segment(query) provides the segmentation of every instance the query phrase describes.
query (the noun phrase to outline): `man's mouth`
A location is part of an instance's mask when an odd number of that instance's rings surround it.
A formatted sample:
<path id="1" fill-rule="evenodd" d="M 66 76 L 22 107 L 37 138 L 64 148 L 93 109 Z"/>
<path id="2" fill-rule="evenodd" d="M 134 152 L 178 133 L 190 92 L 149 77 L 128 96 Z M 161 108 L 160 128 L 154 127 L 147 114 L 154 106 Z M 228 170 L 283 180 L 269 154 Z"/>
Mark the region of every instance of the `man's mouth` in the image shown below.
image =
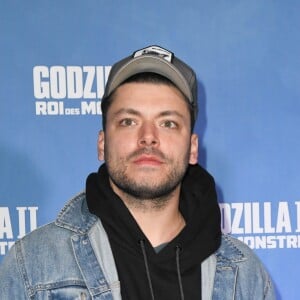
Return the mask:
<path id="1" fill-rule="evenodd" d="M 138 165 L 142 165 L 157 166 L 161 165 L 163 162 L 158 158 L 154 156 L 150 155 L 142 155 L 133 161 L 133 162 Z"/>

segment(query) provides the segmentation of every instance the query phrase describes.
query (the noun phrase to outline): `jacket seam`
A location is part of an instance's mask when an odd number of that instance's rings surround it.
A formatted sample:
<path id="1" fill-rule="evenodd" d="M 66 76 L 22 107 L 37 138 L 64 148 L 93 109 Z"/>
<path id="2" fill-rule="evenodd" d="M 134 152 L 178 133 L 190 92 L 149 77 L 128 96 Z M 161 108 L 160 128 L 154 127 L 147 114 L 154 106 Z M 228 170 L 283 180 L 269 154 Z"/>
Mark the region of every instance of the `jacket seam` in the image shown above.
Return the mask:
<path id="1" fill-rule="evenodd" d="M 35 293 L 34 289 L 31 286 L 29 282 L 29 279 L 25 266 L 24 258 L 21 247 L 21 241 L 17 241 L 15 244 L 16 254 L 16 259 L 18 268 L 25 287 L 26 292 L 28 299 L 32 299 Z"/>
<path id="2" fill-rule="evenodd" d="M 86 288 L 86 285 L 84 281 L 80 280 L 75 280 L 77 279 L 71 280 L 73 279 L 67 279 L 69 280 L 64 280 L 56 282 L 51 283 L 37 284 L 34 286 L 34 290 L 37 291 L 41 291 L 55 289 L 72 286 L 79 286 L 85 288 Z"/>

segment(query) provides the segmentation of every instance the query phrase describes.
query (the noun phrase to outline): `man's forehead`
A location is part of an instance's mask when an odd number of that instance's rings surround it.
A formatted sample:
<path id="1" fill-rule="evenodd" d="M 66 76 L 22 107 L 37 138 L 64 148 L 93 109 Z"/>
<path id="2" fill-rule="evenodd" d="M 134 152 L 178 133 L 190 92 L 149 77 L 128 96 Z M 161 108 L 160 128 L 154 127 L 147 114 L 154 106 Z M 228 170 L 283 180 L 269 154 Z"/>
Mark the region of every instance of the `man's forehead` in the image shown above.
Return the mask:
<path id="1" fill-rule="evenodd" d="M 154 108 L 165 110 L 170 110 L 182 109 L 184 106 L 188 108 L 188 104 L 184 96 L 176 87 L 163 84 L 143 83 L 137 83 L 127 83 L 118 87 L 114 94 L 112 98 L 112 105 L 115 106 L 127 107 L 128 106 L 135 105 L 133 108 L 137 106 L 141 107 L 146 106 L 154 106 Z"/>

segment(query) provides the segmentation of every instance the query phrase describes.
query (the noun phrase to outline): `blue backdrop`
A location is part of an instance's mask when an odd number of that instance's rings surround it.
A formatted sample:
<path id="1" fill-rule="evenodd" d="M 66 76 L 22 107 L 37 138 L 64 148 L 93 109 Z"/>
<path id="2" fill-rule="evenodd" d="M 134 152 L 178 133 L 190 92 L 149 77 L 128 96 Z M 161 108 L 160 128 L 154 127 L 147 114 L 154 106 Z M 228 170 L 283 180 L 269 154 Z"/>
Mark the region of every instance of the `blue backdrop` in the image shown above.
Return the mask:
<path id="1" fill-rule="evenodd" d="M 201 140 L 200 161 L 216 179 L 223 220 L 222 227 L 224 232 L 233 234 L 252 247 L 268 269 L 274 281 L 279 299 L 299 299 L 296 290 L 300 265 L 300 205 L 298 159 L 300 151 L 300 56 L 299 13 L 300 5 L 299 1 L 204 1 L 200 0 L 181 1 L 86 1 L 2 1 L 0 5 L 0 130 L 0 262 L 16 239 L 33 229 L 52 220 L 66 201 L 84 188 L 86 175 L 98 168 L 96 149 L 97 134 L 101 127 L 101 113 L 99 109 L 104 84 L 112 63 L 139 48 L 152 44 L 158 44 L 173 51 L 194 68 L 198 76 L 200 89 L 199 97 L 200 115 L 196 128 Z"/>

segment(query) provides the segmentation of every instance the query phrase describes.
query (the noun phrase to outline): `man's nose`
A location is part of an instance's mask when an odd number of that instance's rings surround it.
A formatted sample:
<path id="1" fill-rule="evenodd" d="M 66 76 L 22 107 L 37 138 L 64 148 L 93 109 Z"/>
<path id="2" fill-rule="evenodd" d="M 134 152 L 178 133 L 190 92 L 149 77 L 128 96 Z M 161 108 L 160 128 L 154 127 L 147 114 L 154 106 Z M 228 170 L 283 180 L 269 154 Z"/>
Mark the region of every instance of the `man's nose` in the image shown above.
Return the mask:
<path id="1" fill-rule="evenodd" d="M 158 146 L 159 144 L 158 131 L 156 127 L 153 123 L 149 122 L 145 122 L 141 127 L 140 129 L 139 136 L 138 145 L 141 146 Z"/>

